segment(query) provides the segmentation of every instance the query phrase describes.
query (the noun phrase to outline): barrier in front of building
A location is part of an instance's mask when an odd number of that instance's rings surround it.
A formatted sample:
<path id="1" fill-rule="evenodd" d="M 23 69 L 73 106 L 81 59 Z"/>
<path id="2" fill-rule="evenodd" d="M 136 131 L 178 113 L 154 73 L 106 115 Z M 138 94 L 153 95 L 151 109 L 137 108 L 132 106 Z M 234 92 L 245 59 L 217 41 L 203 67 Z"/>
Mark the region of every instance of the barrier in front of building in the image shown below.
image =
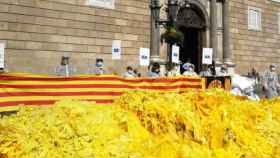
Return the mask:
<path id="1" fill-rule="evenodd" d="M 63 78 L 65 77 L 54 77 L 41 75 L 19 74 L 0 74 L 0 112 L 17 110 L 18 105 L 35 105 L 39 106 L 52 105 L 56 102 L 63 99 L 69 99 L 87 101 L 93 101 L 99 104 L 111 103 L 117 97 L 129 90 L 152 90 L 183 93 L 188 91 L 191 89 L 205 89 L 205 79 L 196 77 L 187 77 L 165 78 L 159 78 L 155 79 L 149 78 L 125 79 L 121 77 L 109 75 L 103 76 L 78 76 Z"/>
<path id="2" fill-rule="evenodd" d="M 205 77 L 205 82 L 204 84 L 206 89 L 215 88 L 221 88 L 226 90 L 229 91 L 231 90 L 231 77 L 229 76 L 212 76 L 208 77 Z"/>

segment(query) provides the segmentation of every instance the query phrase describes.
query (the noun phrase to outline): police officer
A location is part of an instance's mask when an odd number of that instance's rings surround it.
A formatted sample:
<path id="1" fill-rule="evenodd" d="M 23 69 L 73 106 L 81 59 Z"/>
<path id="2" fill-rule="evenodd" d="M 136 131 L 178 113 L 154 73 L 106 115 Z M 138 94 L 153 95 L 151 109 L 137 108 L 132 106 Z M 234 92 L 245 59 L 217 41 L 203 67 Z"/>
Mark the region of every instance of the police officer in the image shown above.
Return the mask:
<path id="1" fill-rule="evenodd" d="M 280 87 L 279 84 L 278 76 L 276 72 L 276 66 L 277 65 L 274 64 L 270 65 L 268 70 L 263 74 L 263 78 L 262 83 L 263 87 L 266 97 L 270 99 L 271 98 L 278 96 L 278 91 Z"/>
<path id="2" fill-rule="evenodd" d="M 63 76 L 68 77 L 75 74 L 76 73 L 76 69 L 71 65 L 70 64 L 69 59 L 71 58 L 67 55 L 63 55 L 61 59 L 61 63 L 60 64 L 56 69 L 56 74 L 59 76 Z"/>

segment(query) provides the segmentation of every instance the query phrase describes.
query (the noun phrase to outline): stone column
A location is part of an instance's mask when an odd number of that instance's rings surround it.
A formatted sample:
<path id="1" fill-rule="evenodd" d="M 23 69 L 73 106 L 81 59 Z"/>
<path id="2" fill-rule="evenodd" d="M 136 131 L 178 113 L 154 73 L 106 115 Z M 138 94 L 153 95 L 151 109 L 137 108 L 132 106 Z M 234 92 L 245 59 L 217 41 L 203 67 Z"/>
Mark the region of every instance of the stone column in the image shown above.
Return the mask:
<path id="1" fill-rule="evenodd" d="M 217 27 L 216 31 L 217 35 L 217 51 L 216 56 L 217 54 L 216 58 L 219 59 L 220 62 L 223 62 L 223 21 L 222 8 L 222 4 L 221 2 L 217 2 L 217 10 L 216 14 L 217 18 Z"/>
<path id="2" fill-rule="evenodd" d="M 225 0 L 223 4 L 223 26 L 224 34 L 223 32 L 224 36 L 223 44 L 224 50 L 224 61 L 227 62 L 232 62 L 232 55 L 230 49 L 230 45 L 229 28 L 229 7 L 228 0 Z"/>
<path id="3" fill-rule="evenodd" d="M 211 38 L 210 44 L 213 49 L 213 57 L 217 65 L 218 64 L 220 63 L 220 59 L 218 58 L 217 51 L 217 5 L 216 0 L 211 0 L 210 9 L 211 28 L 210 32 Z"/>
<path id="4" fill-rule="evenodd" d="M 155 12 L 153 13 L 152 9 L 158 9 L 160 8 L 160 4 L 159 0 L 151 0 L 151 23 L 150 21 L 151 25 L 150 42 L 150 49 L 151 56 L 150 58 L 151 62 L 158 62 L 160 59 L 160 27 L 157 23 L 156 24 L 157 16 L 159 17 L 159 15 L 156 15 Z"/>
<path id="5" fill-rule="evenodd" d="M 230 25 L 229 16 L 229 0 L 224 0 L 223 5 L 223 32 L 223 44 L 224 54 L 223 52 L 224 63 L 228 65 L 228 70 L 229 68 L 230 73 L 234 73 L 234 69 L 235 65 L 233 62 L 233 57 L 230 46 L 230 38 L 229 36 L 230 32 L 230 28 L 229 23 Z"/>

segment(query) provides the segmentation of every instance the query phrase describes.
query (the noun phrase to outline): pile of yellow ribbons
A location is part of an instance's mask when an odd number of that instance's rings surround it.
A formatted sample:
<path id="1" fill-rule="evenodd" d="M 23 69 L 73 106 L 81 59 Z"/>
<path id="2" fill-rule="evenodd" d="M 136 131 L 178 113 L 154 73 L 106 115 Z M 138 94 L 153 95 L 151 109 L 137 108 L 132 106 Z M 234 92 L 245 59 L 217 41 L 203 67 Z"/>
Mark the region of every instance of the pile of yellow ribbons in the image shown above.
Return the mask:
<path id="1" fill-rule="evenodd" d="M 60 158 L 64 157 L 71 158 L 173 158 L 273 158 L 280 157 L 280 99 L 268 100 L 257 102 L 250 101 L 244 98 L 235 97 L 221 90 L 211 90 L 204 92 L 190 92 L 185 94 L 139 91 L 129 92 L 119 98 L 111 105 L 97 105 L 92 103 L 64 100 L 51 107 L 22 107 L 17 114 L 0 119 L 0 158 Z"/>

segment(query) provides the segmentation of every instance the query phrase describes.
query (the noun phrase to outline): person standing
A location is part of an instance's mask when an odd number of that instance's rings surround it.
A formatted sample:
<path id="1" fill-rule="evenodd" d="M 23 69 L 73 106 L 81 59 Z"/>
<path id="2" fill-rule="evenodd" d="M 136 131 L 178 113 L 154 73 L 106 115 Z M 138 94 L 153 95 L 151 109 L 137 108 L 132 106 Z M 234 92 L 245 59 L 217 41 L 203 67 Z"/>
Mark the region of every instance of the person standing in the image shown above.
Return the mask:
<path id="1" fill-rule="evenodd" d="M 136 73 L 135 75 L 133 69 L 131 66 L 128 66 L 126 69 L 126 71 L 123 75 L 123 77 L 128 78 L 135 78 L 136 77 Z"/>
<path id="2" fill-rule="evenodd" d="M 99 75 L 104 75 L 106 72 L 104 68 L 104 64 L 103 59 L 100 58 L 96 59 L 96 63 L 95 68 L 96 66 L 94 74 Z"/>
<path id="3" fill-rule="evenodd" d="M 167 77 L 176 77 L 181 75 L 180 72 L 180 65 L 174 64 L 174 66 L 173 64 L 171 68 L 167 73 Z"/>
<path id="4" fill-rule="evenodd" d="M 226 65 L 222 65 L 220 71 L 217 72 L 217 76 L 229 76 L 228 69 Z"/>
<path id="5" fill-rule="evenodd" d="M 211 67 L 207 65 L 203 65 L 202 68 L 202 70 L 199 74 L 199 76 L 203 77 L 207 77 L 212 76 L 212 74 Z"/>
<path id="6" fill-rule="evenodd" d="M 274 97 L 278 96 L 278 91 L 280 87 L 279 84 L 278 76 L 276 72 L 276 65 L 274 64 L 272 64 L 270 65 L 268 70 L 264 72 L 262 82 L 263 89 L 265 94 L 266 98 L 270 99 Z"/>
<path id="7" fill-rule="evenodd" d="M 183 65 L 183 69 L 185 69 L 184 74 L 183 72 L 183 76 L 198 76 L 196 72 L 194 70 L 195 68 L 193 64 L 190 65 L 187 63 Z"/>
<path id="8" fill-rule="evenodd" d="M 65 55 L 63 55 L 61 59 L 61 61 L 60 65 L 56 68 L 56 72 L 57 76 L 63 76 L 68 77 L 74 75 L 76 72 L 76 68 L 75 70 L 74 66 L 71 65 L 69 60 L 70 58 L 69 56 Z"/>
<path id="9" fill-rule="evenodd" d="M 157 78 L 162 76 L 160 72 L 160 67 L 159 63 L 153 63 L 151 67 L 151 69 L 148 73 L 148 77 Z"/>

